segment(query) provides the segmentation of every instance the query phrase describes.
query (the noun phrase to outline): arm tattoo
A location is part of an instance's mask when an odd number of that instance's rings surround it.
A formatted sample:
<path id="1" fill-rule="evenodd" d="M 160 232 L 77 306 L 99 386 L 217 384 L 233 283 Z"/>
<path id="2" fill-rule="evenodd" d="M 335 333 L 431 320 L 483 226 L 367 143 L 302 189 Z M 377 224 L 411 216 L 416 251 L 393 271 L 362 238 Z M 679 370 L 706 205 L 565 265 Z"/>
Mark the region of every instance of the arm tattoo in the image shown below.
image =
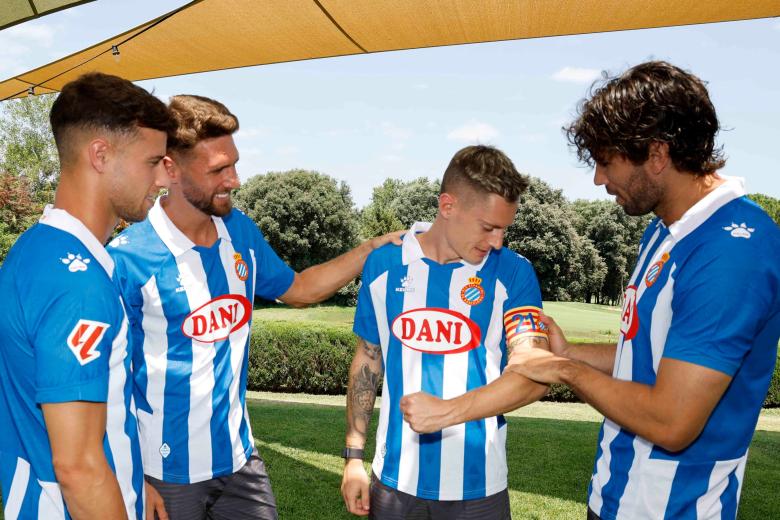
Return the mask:
<path id="1" fill-rule="evenodd" d="M 511 354 L 514 350 L 519 349 L 542 348 L 546 350 L 549 350 L 547 339 L 537 336 L 520 336 L 522 337 L 517 337 L 507 344 L 507 354 Z"/>
<path id="2" fill-rule="evenodd" d="M 376 362 L 381 355 L 381 347 L 360 340 L 362 353 L 369 357 L 370 361 L 360 364 L 358 370 L 350 374 L 350 378 L 347 396 L 347 436 L 355 434 L 365 439 L 367 429 L 372 415 L 379 382 L 383 372 L 381 361 Z"/>

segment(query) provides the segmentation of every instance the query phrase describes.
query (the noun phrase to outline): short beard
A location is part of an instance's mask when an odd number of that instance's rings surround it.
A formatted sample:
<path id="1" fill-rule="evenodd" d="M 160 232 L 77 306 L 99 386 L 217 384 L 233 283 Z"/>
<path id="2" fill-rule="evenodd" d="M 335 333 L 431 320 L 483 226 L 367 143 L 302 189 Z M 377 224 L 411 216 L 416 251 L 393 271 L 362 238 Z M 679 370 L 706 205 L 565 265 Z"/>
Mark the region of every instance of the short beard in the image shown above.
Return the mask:
<path id="1" fill-rule="evenodd" d="M 639 216 L 647 214 L 654 211 L 658 206 L 663 197 L 663 191 L 661 187 L 652 182 L 644 167 L 638 165 L 633 171 L 630 177 L 627 185 L 625 191 L 628 198 L 624 201 L 623 208 L 625 213 L 630 216 Z"/>
<path id="2" fill-rule="evenodd" d="M 210 197 L 183 177 L 182 182 L 182 193 L 187 201 L 203 213 L 212 216 L 223 217 L 229 214 L 232 209 L 232 201 L 228 198 L 226 208 L 219 208 L 214 205 L 213 199 L 213 195 Z"/>

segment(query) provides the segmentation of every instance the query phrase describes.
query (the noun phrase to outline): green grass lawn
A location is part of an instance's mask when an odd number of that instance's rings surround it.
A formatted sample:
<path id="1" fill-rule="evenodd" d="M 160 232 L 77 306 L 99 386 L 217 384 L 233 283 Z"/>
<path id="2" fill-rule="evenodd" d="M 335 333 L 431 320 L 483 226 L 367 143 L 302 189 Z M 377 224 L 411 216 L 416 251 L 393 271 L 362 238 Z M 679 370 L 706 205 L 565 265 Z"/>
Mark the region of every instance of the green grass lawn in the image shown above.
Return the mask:
<path id="1" fill-rule="evenodd" d="M 344 443 L 344 409 L 340 406 L 263 401 L 249 401 L 249 408 L 253 431 L 259 449 L 267 464 L 277 501 L 281 519 L 315 519 L 319 520 L 356 518 L 346 512 L 340 494 L 340 486 L 343 462 L 338 455 Z M 508 421 L 507 450 L 510 498 L 513 517 L 519 519 L 581 520 L 585 517 L 587 488 L 591 472 L 599 424 L 589 419 L 579 420 L 509 416 Z M 743 520 L 776 518 L 780 507 L 780 496 L 775 492 L 780 476 L 776 453 L 780 452 L 780 431 L 757 431 L 752 444 L 743 487 L 739 518 Z M 373 457 L 373 427 L 368 442 L 368 460 Z M 372 425 L 376 424 L 379 415 L 375 413 Z"/>
<path id="2" fill-rule="evenodd" d="M 544 308 L 561 326 L 570 340 L 581 342 L 616 342 L 619 330 L 620 308 L 592 304 L 565 302 L 544 302 Z M 280 305 L 271 307 L 262 308 L 254 311 L 254 317 L 258 319 L 302 322 L 307 321 L 324 322 L 334 324 L 353 325 L 355 307 L 345 307 L 324 305 L 301 309 L 296 309 Z"/>

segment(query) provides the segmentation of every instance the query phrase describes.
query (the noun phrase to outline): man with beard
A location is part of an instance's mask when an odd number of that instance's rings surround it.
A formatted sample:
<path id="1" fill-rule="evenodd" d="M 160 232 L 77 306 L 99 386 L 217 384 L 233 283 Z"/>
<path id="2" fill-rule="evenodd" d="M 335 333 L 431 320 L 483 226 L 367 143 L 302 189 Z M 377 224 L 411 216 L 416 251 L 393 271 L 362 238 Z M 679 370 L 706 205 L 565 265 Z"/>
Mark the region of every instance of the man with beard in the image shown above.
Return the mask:
<path id="1" fill-rule="evenodd" d="M 164 103 L 141 88 L 115 76 L 91 72 L 65 85 L 51 108 L 50 121 L 59 156 L 61 172 L 53 206 L 47 206 L 39 222 L 26 231 L 12 247 L 0 271 L 0 437 L 0 482 L 6 519 L 144 519 L 144 483 L 126 340 L 127 321 L 119 293 L 111 280 L 115 275 L 114 264 L 104 246 L 120 218 L 132 221 L 144 220 L 160 189 L 168 183 L 162 160 L 166 152 L 166 134 L 174 126 Z"/>
<path id="2" fill-rule="evenodd" d="M 551 318 L 541 320 L 548 326 L 551 352 L 538 349 L 514 350 L 508 368 L 537 382 L 566 384 L 606 417 L 600 433 L 594 471 L 589 488 L 588 519 L 735 519 L 749 446 L 775 365 L 780 323 L 780 232 L 764 211 L 746 197 L 743 180 L 718 174 L 725 162 L 714 140 L 720 125 L 703 81 L 666 62 L 647 62 L 606 81 L 581 105 L 579 117 L 567 130 L 580 159 L 595 168 L 595 184 L 604 186 L 629 215 L 656 214 L 641 240 L 638 261 L 625 293 L 618 345 L 571 345 Z M 490 402 L 490 391 L 454 403 L 437 401 L 423 395 L 411 396 L 403 405 L 412 426 L 423 430 L 473 418 L 467 408 L 475 402 Z"/>
<path id="3" fill-rule="evenodd" d="M 117 265 L 117 281 L 128 308 L 140 429 L 146 478 L 161 494 L 172 519 L 238 518 L 277 518 L 275 501 L 264 464 L 255 448 L 245 401 L 252 305 L 255 295 L 299 307 L 325 300 L 357 275 L 370 251 L 391 241 L 399 241 L 400 232 L 375 238 L 330 261 L 296 273 L 275 254 L 253 221 L 232 206 L 230 193 L 240 185 L 235 165 L 240 158 L 232 136 L 238 129 L 238 119 L 221 103 L 201 96 L 175 95 L 168 106 L 178 126 L 168 139 L 168 155 L 164 162 L 171 182 L 168 195 L 157 200 L 146 221 L 131 227 L 112 242 L 112 254 Z"/>

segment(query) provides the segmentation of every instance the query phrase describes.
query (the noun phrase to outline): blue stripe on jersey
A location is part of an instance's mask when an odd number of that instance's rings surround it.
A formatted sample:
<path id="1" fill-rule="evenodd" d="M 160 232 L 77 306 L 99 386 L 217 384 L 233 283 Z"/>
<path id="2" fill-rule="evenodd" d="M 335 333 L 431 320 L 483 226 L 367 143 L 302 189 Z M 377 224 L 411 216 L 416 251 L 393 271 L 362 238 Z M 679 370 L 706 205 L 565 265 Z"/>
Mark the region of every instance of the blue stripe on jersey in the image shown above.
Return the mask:
<path id="1" fill-rule="evenodd" d="M 442 433 L 440 431 L 419 435 L 419 474 L 417 496 L 437 500 L 439 495 L 441 463 L 441 443 Z M 449 289 L 454 268 L 449 268 L 426 262 L 429 266 L 428 283 L 428 290 L 426 294 L 426 308 L 449 308 Z M 443 397 L 443 383 L 444 355 L 423 353 L 421 356 L 422 372 L 421 390 L 437 397 Z"/>
<path id="2" fill-rule="evenodd" d="M 243 414 L 246 408 L 246 397 L 248 370 L 248 361 L 251 342 L 251 328 L 250 330 L 250 338 L 244 350 L 238 390 L 241 413 Z M 256 277 L 251 258 L 250 249 L 246 248 L 240 251 L 248 266 L 248 276 L 244 283 L 245 285 L 245 294 L 250 302 L 254 300 Z M 250 437 L 250 430 L 248 421 L 242 419 L 239 429 L 239 435 L 244 449 L 244 453 L 250 453 L 254 446 L 254 439 Z"/>
<path id="3" fill-rule="evenodd" d="M 587 493 L 588 503 L 590 502 L 590 497 L 592 496 L 593 488 L 593 476 L 595 476 L 597 472 L 597 468 L 598 462 L 603 455 L 602 442 L 603 441 L 605 424 L 603 420 L 600 428 L 597 441 L 597 451 L 594 460 L 594 464 L 591 478 L 589 481 Z"/>
<path id="4" fill-rule="evenodd" d="M 36 479 L 34 474 L 31 470 L 29 477 L 20 513 L 19 518 L 39 518 L 39 510 L 40 496 L 42 492 L 42 488 Z"/>
<path id="5" fill-rule="evenodd" d="M 706 494 L 710 477 L 715 464 L 711 463 L 689 464 L 680 464 L 675 474 L 673 481 L 668 504 L 664 515 L 664 519 L 685 520 L 697 520 L 697 513 L 696 506 L 698 498 Z"/>
<path id="6" fill-rule="evenodd" d="M 231 350 L 230 339 L 213 342 L 215 353 L 213 361 L 214 381 L 214 390 L 212 394 L 212 415 L 210 421 L 212 452 L 212 472 L 217 475 L 233 468 L 233 456 L 229 428 L 227 428 L 230 405 L 230 395 L 229 388 L 233 378 L 230 356 Z M 219 249 L 221 238 L 211 248 L 199 247 L 194 248 L 199 253 L 205 272 L 210 273 L 207 279 L 209 292 L 212 296 L 217 295 L 230 294 L 230 289 L 227 282 L 227 277 L 221 259 Z"/>
<path id="7" fill-rule="evenodd" d="M 634 453 L 633 442 L 636 435 L 621 429 L 613 441 L 610 445 L 611 460 L 610 461 L 610 473 L 611 477 L 602 490 L 603 504 L 602 508 L 599 514 L 602 518 L 615 518 L 619 507 L 619 499 L 624 493 L 628 480 L 628 473 L 625 469 L 630 467 L 634 457 Z"/>
<path id="8" fill-rule="evenodd" d="M 736 518 L 738 502 L 739 483 L 736 475 L 739 465 L 737 465 L 729 475 L 728 480 L 728 484 L 720 498 L 721 505 L 722 509 L 721 514 L 721 519 L 732 519 Z"/>
<path id="9" fill-rule="evenodd" d="M 480 498 L 485 497 L 486 487 L 486 454 L 485 450 L 486 436 L 485 419 L 481 419 L 465 423 L 463 496 L 464 500 Z M 469 363 L 467 377 L 467 391 L 486 385 L 486 356 L 487 352 L 484 342 L 490 323 L 495 297 L 495 289 L 485 291 L 485 297 L 481 304 L 472 307 L 469 316 L 480 328 L 482 336 L 480 346 L 469 351 Z M 475 275 L 484 279 L 488 279 L 488 275 L 480 271 Z M 502 348 L 502 354 L 505 354 L 505 348 Z M 502 334 L 502 339 L 506 336 Z"/>
<path id="10" fill-rule="evenodd" d="M 393 487 L 397 487 L 398 482 L 401 450 L 402 426 L 403 419 L 401 414 L 396 412 L 399 408 L 401 398 L 404 392 L 403 383 L 402 346 L 399 339 L 393 334 L 389 334 L 385 371 L 385 377 L 388 382 L 388 402 L 390 411 L 386 439 L 386 453 L 381 478 L 390 483 Z M 390 325 L 393 319 L 403 312 L 403 292 L 395 291 L 394 282 L 408 275 L 408 266 L 402 266 L 398 268 L 398 273 L 393 272 L 393 276 L 387 276 L 386 283 L 386 310 L 388 322 Z"/>
<path id="11" fill-rule="evenodd" d="M 168 319 L 166 333 L 168 344 L 163 407 L 163 426 L 162 437 L 172 453 L 176 453 L 177 457 L 164 457 L 162 461 L 163 476 L 162 480 L 168 482 L 181 482 L 182 478 L 189 480 L 189 437 L 187 429 L 180 426 L 187 423 L 186 418 L 189 414 L 190 404 L 190 377 L 193 359 L 192 348 L 176 348 L 183 342 L 192 342 L 189 338 L 182 335 L 179 323 L 175 320 Z M 164 316 L 176 316 L 181 308 L 189 309 L 186 292 L 176 292 L 179 283 L 176 279 L 179 273 L 175 258 L 168 255 L 158 273 L 157 284 L 160 295 L 167 294 L 168 298 L 160 298 Z"/>

